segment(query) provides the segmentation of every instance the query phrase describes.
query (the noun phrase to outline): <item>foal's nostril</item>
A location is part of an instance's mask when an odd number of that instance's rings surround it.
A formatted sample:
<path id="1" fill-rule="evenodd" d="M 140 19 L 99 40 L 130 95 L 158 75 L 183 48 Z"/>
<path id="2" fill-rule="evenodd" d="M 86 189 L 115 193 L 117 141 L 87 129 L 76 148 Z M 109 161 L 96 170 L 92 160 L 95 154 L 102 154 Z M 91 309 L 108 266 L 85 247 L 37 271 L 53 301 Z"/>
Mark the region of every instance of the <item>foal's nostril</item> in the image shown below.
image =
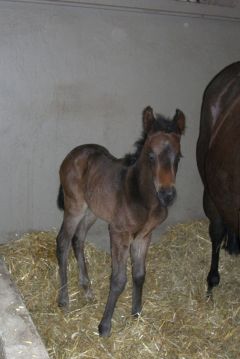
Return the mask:
<path id="1" fill-rule="evenodd" d="M 170 187 L 168 188 L 161 188 L 158 192 L 158 197 L 163 207 L 165 207 L 170 206 L 173 202 L 176 196 L 176 191 L 175 187 Z"/>

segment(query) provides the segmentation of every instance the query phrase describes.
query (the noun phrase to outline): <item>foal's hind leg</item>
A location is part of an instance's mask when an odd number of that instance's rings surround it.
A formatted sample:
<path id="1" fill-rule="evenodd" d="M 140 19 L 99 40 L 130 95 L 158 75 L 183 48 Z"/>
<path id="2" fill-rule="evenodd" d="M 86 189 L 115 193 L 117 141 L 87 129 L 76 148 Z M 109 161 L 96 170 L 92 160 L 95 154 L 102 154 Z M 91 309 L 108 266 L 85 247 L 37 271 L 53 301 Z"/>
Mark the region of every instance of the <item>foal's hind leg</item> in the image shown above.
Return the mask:
<path id="1" fill-rule="evenodd" d="M 67 307 L 69 303 L 67 283 L 67 266 L 69 250 L 71 245 L 71 241 L 75 233 L 79 223 L 84 215 L 84 212 L 74 216 L 72 214 L 64 212 L 64 217 L 62 225 L 57 237 L 56 242 L 57 240 L 57 246 L 56 251 L 59 268 L 60 282 L 60 287 L 58 301 L 58 305 L 61 307 Z"/>
<path id="2" fill-rule="evenodd" d="M 131 255 L 132 267 L 133 289 L 132 300 L 132 314 L 137 317 L 140 313 L 142 308 L 142 292 L 143 286 L 145 279 L 145 263 L 147 252 L 151 239 L 151 234 L 150 236 L 138 238 L 134 239 L 131 245 L 130 251 Z"/>
<path id="3" fill-rule="evenodd" d="M 90 299 L 94 296 L 93 295 L 86 265 L 84 253 L 84 246 L 87 233 L 91 226 L 93 225 L 97 218 L 90 210 L 87 210 L 87 211 L 84 218 L 82 219 L 72 240 L 72 244 L 74 252 L 76 258 L 78 263 L 79 273 L 79 281 L 85 292 L 85 296 Z"/>

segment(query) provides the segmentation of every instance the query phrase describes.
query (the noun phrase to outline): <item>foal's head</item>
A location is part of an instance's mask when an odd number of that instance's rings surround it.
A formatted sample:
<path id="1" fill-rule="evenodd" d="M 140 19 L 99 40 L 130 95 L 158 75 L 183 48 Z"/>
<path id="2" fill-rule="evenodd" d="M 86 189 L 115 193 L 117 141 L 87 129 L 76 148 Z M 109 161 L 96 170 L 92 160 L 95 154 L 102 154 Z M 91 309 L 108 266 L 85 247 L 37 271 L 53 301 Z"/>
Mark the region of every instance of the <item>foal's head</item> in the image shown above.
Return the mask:
<path id="1" fill-rule="evenodd" d="M 143 124 L 146 131 L 146 139 L 143 146 L 141 157 L 141 159 L 145 161 L 151 170 L 154 185 L 157 196 L 162 206 L 166 207 L 172 204 L 176 196 L 175 182 L 177 169 L 178 169 L 178 164 L 181 157 L 180 140 L 185 128 L 185 116 L 180 110 L 176 110 L 176 114 L 172 120 L 166 119 L 159 115 L 155 118 L 153 114 L 152 109 L 148 107 L 145 111 L 147 112 L 147 116 L 143 116 Z"/>

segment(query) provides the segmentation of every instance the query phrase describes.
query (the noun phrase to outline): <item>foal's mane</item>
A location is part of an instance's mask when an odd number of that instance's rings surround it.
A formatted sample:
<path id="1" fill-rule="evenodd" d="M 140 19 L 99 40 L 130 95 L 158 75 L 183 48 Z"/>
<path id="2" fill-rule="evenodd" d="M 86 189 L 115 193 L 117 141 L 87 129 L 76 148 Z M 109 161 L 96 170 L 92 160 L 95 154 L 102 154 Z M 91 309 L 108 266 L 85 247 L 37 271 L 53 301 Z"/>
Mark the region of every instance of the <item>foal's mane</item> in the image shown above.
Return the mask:
<path id="1" fill-rule="evenodd" d="M 179 133 L 179 130 L 176 122 L 168 118 L 167 118 L 160 114 L 156 114 L 155 116 L 155 120 L 152 125 L 150 129 L 152 134 L 153 133 L 161 131 L 167 133 Z M 123 164 L 126 166 L 130 166 L 134 164 L 136 162 L 140 155 L 148 134 L 149 133 L 143 130 L 140 138 L 134 143 L 135 151 L 132 153 L 127 153 L 123 158 Z"/>

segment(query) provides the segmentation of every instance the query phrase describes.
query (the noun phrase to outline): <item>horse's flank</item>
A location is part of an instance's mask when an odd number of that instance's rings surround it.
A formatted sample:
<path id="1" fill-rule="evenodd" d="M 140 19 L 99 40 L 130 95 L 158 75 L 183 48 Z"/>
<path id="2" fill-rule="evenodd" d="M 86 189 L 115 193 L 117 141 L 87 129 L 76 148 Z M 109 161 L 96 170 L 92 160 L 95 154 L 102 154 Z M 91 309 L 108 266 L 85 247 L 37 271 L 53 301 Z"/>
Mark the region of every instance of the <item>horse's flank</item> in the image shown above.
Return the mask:
<path id="1" fill-rule="evenodd" d="M 204 93 L 201 112 L 200 131 L 197 146 L 197 161 L 199 172 L 203 181 L 204 189 L 203 204 L 205 212 L 210 222 L 209 227 L 209 231 L 212 243 L 212 258 L 210 271 L 208 275 L 208 289 L 210 293 L 212 288 L 220 282 L 220 276 L 218 270 L 219 254 L 222 243 L 224 248 L 231 254 L 236 254 L 240 253 L 240 183 L 240 113 L 240 61 L 228 66 L 215 76 L 206 89 Z"/>

